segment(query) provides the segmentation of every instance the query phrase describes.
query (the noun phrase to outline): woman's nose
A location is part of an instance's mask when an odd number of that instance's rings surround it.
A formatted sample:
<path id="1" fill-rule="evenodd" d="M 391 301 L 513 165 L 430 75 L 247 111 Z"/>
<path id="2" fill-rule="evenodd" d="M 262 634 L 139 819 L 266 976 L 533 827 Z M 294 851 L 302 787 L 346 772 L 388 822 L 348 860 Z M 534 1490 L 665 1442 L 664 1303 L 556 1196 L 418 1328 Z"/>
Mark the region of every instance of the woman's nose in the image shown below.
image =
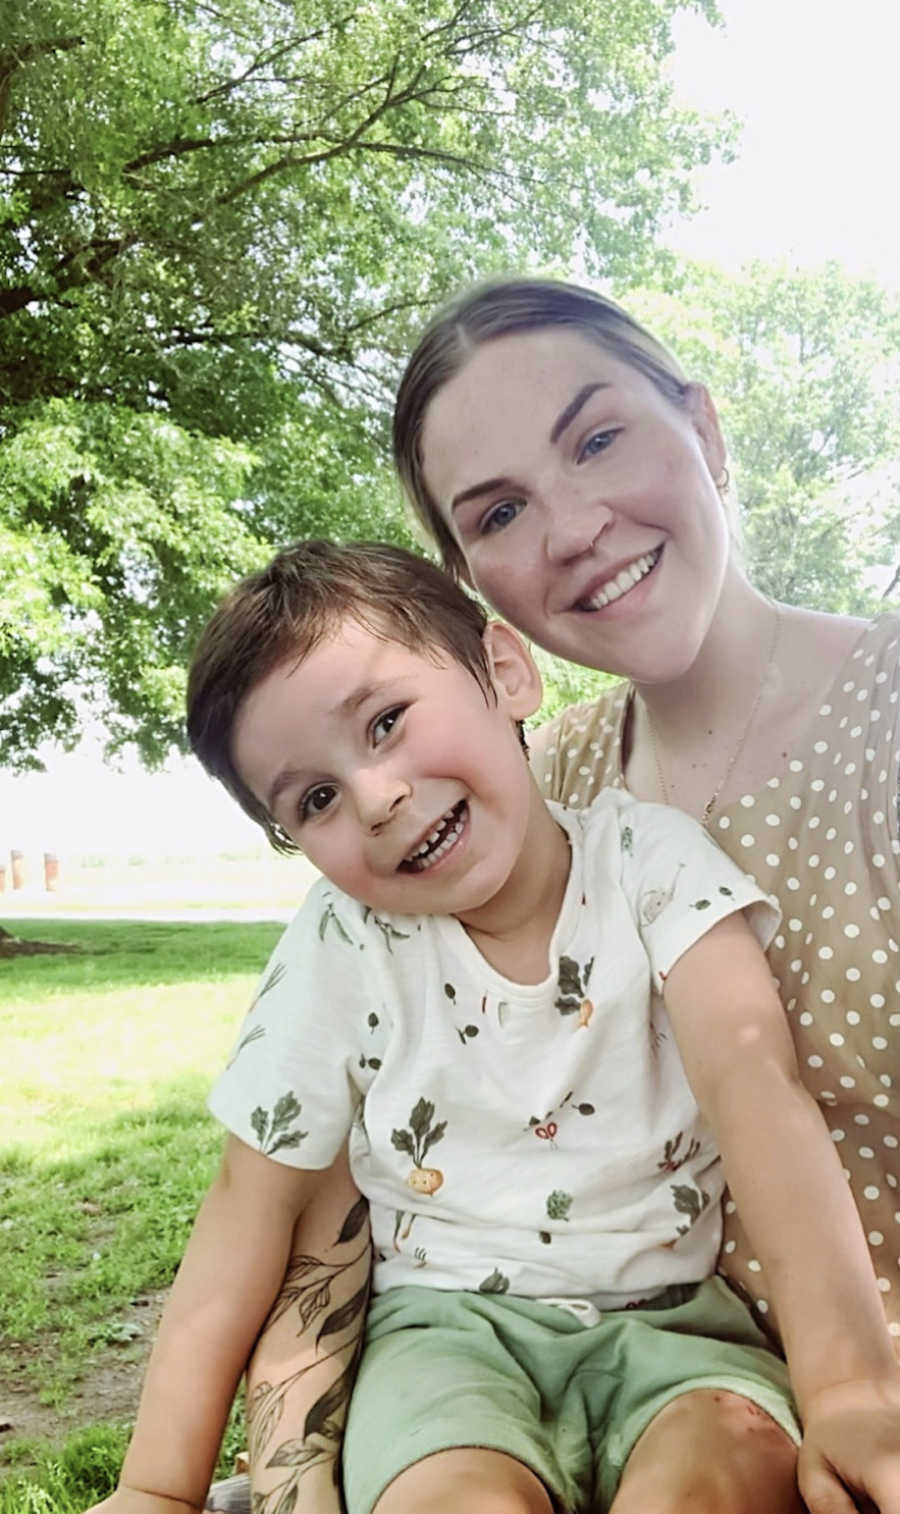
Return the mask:
<path id="1" fill-rule="evenodd" d="M 568 498 L 559 497 L 548 504 L 546 538 L 548 556 L 552 561 L 565 562 L 590 553 L 598 539 L 608 528 L 614 517 L 614 512 L 600 501 L 573 496 Z"/>

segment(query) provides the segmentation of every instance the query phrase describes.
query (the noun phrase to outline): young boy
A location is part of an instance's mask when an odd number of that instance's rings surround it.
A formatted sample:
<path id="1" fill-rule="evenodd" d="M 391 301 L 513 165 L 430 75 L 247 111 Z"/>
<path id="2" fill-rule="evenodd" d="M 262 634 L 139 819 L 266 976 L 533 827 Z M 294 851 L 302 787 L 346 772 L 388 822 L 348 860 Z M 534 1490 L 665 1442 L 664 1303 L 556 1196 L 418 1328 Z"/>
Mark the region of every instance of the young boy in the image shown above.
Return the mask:
<path id="1" fill-rule="evenodd" d="M 892 1376 L 895 1366 L 863 1237 L 825 1126 L 796 1077 L 792 1048 L 763 952 L 778 919 L 773 906 L 686 815 L 609 790 L 579 814 L 542 802 L 520 746 L 520 723 L 540 705 L 540 678 L 526 647 L 428 563 L 387 545 L 297 544 L 237 587 L 210 621 L 194 657 L 188 696 L 190 737 L 196 753 L 281 848 L 301 848 L 323 874 L 276 949 L 210 1106 L 230 1132 L 221 1170 L 202 1208 L 162 1326 L 120 1490 L 104 1509 L 165 1510 L 198 1508 L 237 1377 L 281 1282 L 295 1219 L 350 1132 L 353 1173 L 372 1210 L 375 1296 L 344 1442 L 344 1487 L 349 1514 L 469 1508 L 515 1510 L 797 1510 L 795 1417 L 784 1366 L 715 1271 L 724 1169 L 771 1280 L 800 1413 L 810 1417 L 838 1384 Z M 697 1466 L 716 1467 L 715 1415 L 735 1403 L 747 1410 L 748 1454 L 698 1486 Z M 831 1401 L 821 1438 L 840 1460 Z M 867 1445 L 858 1414 L 852 1439 Z"/>

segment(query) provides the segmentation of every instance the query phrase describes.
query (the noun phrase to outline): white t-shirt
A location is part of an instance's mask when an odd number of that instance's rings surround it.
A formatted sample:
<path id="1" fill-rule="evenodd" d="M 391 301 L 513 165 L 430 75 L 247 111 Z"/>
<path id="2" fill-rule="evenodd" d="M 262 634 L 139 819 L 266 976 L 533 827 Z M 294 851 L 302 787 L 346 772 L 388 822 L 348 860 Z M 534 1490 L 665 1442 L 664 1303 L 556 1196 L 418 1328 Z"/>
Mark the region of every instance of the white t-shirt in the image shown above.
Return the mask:
<path id="1" fill-rule="evenodd" d="M 743 907 L 763 947 L 777 926 L 777 909 L 691 818 L 669 807 L 643 803 L 608 789 L 585 811 L 549 807 L 570 838 L 572 865 L 543 984 L 521 985 L 504 978 L 485 960 L 455 918 L 379 916 L 324 880 L 315 885 L 273 953 L 227 1069 L 213 1088 L 209 1107 L 232 1133 L 277 1160 L 311 1170 L 329 1166 L 350 1130 L 352 1173 L 372 1207 L 376 1292 L 406 1284 L 541 1296 L 589 1297 L 601 1308 L 623 1307 L 673 1283 L 698 1281 L 713 1272 L 720 1238 L 721 1163 L 688 1084 L 659 991 L 675 961 L 717 921 Z"/>

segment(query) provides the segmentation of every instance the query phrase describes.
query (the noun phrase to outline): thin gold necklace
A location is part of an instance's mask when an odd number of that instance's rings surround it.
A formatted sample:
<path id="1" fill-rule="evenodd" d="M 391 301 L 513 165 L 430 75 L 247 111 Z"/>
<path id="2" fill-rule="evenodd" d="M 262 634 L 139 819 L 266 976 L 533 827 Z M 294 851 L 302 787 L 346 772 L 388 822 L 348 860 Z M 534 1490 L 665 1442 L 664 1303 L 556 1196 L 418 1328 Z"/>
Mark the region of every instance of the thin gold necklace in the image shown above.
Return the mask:
<path id="1" fill-rule="evenodd" d="M 778 651 L 782 621 L 782 611 L 779 603 L 771 601 L 774 612 L 774 624 L 769 653 L 751 709 L 740 737 L 728 761 L 723 775 L 710 797 L 704 805 L 700 819 L 703 826 L 708 824 L 722 792 L 728 783 L 744 749 L 760 707 L 768 679 Z M 662 765 L 655 726 L 647 704 L 643 702 L 646 715 L 658 782 L 664 803 L 670 804 L 670 796 Z"/>

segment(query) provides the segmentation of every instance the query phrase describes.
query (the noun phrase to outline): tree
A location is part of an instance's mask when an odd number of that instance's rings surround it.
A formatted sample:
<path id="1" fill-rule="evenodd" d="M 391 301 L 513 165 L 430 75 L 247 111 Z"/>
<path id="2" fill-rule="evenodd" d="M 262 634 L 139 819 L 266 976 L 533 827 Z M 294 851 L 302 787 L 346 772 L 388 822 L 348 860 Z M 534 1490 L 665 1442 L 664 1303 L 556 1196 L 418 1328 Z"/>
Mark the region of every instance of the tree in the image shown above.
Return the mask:
<path id="1" fill-rule="evenodd" d="M 745 527 L 747 560 L 752 576 L 765 591 L 788 602 L 851 613 L 871 613 L 879 601 L 866 584 L 869 569 L 896 561 L 900 480 L 892 466 L 900 440 L 900 306 L 890 293 L 831 264 L 821 269 L 802 271 L 753 263 L 737 278 L 697 265 L 684 269 L 672 292 L 633 291 L 623 296 L 626 304 L 671 345 L 689 374 L 707 383 L 719 408 L 733 460 L 731 465 Z M 900 580 L 899 564 L 892 590 Z"/>
<path id="2" fill-rule="evenodd" d="M 425 312 L 458 283 L 505 267 L 582 261 L 592 276 L 647 272 L 660 216 L 689 203 L 691 167 L 727 144 L 727 132 L 674 108 L 661 68 L 679 0 L 632 0 L 588 9 L 571 0 L 254 0 L 6 0 L 0 52 L 0 478 L 6 567 L 0 569 L 0 694 L 5 700 L 0 762 L 28 765 L 43 734 L 71 743 L 87 709 L 104 719 L 114 744 L 132 737 L 152 762 L 180 735 L 180 701 L 186 650 L 217 592 L 272 541 L 302 530 L 402 532 L 383 466 L 385 419 L 397 366 Z M 713 19 L 712 0 L 694 0 Z"/>

